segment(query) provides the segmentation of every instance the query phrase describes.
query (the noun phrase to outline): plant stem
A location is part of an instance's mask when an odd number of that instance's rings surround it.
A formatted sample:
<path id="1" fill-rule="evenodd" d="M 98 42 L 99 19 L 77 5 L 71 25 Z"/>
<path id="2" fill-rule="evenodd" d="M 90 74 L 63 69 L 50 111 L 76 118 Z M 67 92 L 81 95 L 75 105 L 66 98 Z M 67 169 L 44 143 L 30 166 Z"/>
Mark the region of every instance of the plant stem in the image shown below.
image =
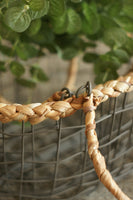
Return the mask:
<path id="1" fill-rule="evenodd" d="M 65 86 L 66 87 L 70 89 L 71 91 L 74 87 L 74 86 L 76 79 L 78 67 L 78 57 L 74 57 L 70 62 L 68 72 L 67 80 Z"/>

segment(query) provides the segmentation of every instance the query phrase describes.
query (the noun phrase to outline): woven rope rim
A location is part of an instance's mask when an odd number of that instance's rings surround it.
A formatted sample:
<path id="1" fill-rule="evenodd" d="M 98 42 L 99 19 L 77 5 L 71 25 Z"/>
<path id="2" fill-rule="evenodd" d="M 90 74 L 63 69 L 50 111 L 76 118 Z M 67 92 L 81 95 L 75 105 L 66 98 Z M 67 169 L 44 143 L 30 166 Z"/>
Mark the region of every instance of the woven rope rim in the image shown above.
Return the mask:
<path id="1" fill-rule="evenodd" d="M 80 109 L 83 109 L 84 113 L 85 113 L 86 135 L 88 143 L 88 153 L 93 162 L 95 170 L 100 180 L 106 187 L 117 199 L 122 200 L 130 200 L 130 198 L 125 195 L 113 179 L 110 173 L 106 168 L 105 160 L 98 149 L 99 148 L 99 144 L 97 136 L 95 129 L 96 128 L 95 121 L 95 111 L 98 105 L 106 100 L 110 97 L 118 97 L 122 93 L 129 92 L 133 90 L 133 72 L 129 72 L 126 76 L 120 76 L 117 80 L 113 80 L 109 81 L 104 84 L 97 85 L 92 91 L 91 95 L 87 97 L 87 93 L 82 94 L 77 97 L 74 94 L 73 96 L 61 101 L 62 91 L 54 93 L 53 96 L 48 99 L 42 103 L 34 103 L 26 105 L 16 104 L 0 103 L 0 122 L 5 123 L 16 120 L 21 121 L 28 121 L 32 124 L 37 124 L 48 118 L 56 120 L 72 115 L 75 112 Z"/>
<path id="2" fill-rule="evenodd" d="M 61 98 L 62 92 L 61 91 L 54 93 L 51 97 L 42 103 L 31 103 L 33 104 L 22 105 L 17 103 L 13 104 L 5 103 L 0 103 L 0 120 L 2 123 L 6 123 L 12 121 L 28 121 L 32 124 L 37 124 L 43 121 L 48 118 L 56 120 L 72 115 L 75 112 L 80 109 L 83 109 L 83 104 L 87 95 L 86 93 L 82 94 L 77 98 L 76 98 L 74 94 L 73 96 L 62 101 L 60 100 Z M 117 97 L 122 93 L 129 92 L 133 90 L 133 72 L 129 72 L 126 76 L 122 76 L 117 79 L 118 80 L 113 80 L 109 81 L 104 84 L 97 85 L 92 91 L 93 97 L 93 101 L 95 108 L 101 103 L 105 101 L 110 97 Z"/>

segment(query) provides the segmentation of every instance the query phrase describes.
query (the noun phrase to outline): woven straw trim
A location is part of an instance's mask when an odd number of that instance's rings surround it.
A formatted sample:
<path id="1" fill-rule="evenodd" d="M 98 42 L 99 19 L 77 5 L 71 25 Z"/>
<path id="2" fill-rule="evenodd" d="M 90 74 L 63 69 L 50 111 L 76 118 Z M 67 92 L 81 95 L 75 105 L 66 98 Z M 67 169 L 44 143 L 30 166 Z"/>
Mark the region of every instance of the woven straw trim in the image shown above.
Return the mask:
<path id="1" fill-rule="evenodd" d="M 6 123 L 12 121 L 18 120 L 19 121 L 28 121 L 32 124 L 37 124 L 41 122 L 47 118 L 50 118 L 56 120 L 72 115 L 75 111 L 83 108 L 83 104 L 85 100 L 86 94 L 82 94 L 77 98 L 74 96 L 62 101 L 60 101 L 62 93 L 63 92 L 56 92 L 53 96 L 46 101 L 42 103 L 34 103 L 26 105 L 16 104 L 14 104 L 0 103 L 0 120 L 2 123 Z M 92 90 L 94 106 L 97 107 L 100 103 L 105 101 L 110 97 L 118 97 L 121 93 L 133 91 L 133 72 L 130 72 L 128 75 L 120 77 L 119 79 L 106 82 L 104 85 L 101 84 L 97 86 Z"/>

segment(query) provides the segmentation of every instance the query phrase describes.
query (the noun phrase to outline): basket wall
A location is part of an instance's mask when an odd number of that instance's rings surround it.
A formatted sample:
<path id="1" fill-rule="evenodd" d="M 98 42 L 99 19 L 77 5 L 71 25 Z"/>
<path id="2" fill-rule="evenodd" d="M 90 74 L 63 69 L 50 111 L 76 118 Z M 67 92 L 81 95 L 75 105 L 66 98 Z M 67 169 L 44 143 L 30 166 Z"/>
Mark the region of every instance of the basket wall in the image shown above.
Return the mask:
<path id="1" fill-rule="evenodd" d="M 73 115 L 57 122 L 50 120 L 46 120 L 38 125 L 32 126 L 28 123 L 21 123 L 13 122 L 6 124 L 0 124 L 0 199 L 24 200 L 57 199 L 77 199 L 86 193 L 88 194 L 95 189 L 99 181 L 95 172 L 91 161 L 88 155 L 85 133 L 84 116 L 81 110 Z M 107 166 L 114 178 L 121 178 L 128 173 L 130 173 L 133 168 L 133 102 L 132 104 L 133 93 L 128 94 L 124 94 L 117 98 L 113 98 L 102 104 L 97 108 L 96 115 L 97 132 L 100 145 L 100 149 L 106 160 Z"/>

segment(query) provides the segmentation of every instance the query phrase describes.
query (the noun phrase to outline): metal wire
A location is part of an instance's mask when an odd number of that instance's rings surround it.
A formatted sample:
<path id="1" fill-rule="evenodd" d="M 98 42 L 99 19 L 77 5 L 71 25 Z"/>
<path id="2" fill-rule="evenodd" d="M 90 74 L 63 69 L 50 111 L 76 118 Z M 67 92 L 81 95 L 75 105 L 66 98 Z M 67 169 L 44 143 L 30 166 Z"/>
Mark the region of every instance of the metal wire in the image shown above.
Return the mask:
<path id="1" fill-rule="evenodd" d="M 86 193 L 89 193 L 94 190 L 99 182 L 95 172 L 91 161 L 88 156 L 85 132 L 84 117 L 83 113 L 80 111 L 72 116 L 55 123 L 53 120 L 47 120 L 38 125 L 32 126 L 28 123 L 17 123 L 13 122 L 5 125 L 3 124 L 0 125 L 0 200 L 8 199 L 17 200 L 55 200 L 72 199 L 77 198 Z M 107 166 L 115 178 L 122 178 L 133 169 L 133 157 L 130 156 L 133 151 L 133 112 L 132 93 L 126 95 L 124 94 L 117 99 L 113 98 L 99 106 L 96 113 L 97 118 L 96 121 L 98 137 L 100 144 L 100 150 L 105 157 L 107 164 Z"/>

